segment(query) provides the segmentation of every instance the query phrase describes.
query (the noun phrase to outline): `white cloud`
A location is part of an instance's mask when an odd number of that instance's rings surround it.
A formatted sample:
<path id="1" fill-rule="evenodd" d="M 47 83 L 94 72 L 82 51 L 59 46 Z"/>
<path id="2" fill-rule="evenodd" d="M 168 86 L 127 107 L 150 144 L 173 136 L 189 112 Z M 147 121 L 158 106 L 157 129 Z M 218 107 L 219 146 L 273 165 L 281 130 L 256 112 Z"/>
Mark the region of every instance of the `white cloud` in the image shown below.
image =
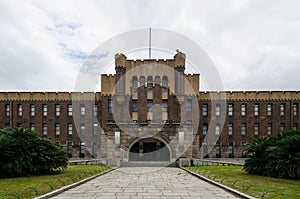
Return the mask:
<path id="1" fill-rule="evenodd" d="M 298 11 L 300 2 L 296 0 L 289 0 L 285 1 L 273 0 L 260 1 L 256 0 L 200 1 L 107 1 L 36 1 L 18 1 L 2 0 L 0 4 L 0 23 L 1 27 L 0 36 L 0 90 L 72 90 L 76 79 L 77 73 L 86 56 L 94 50 L 98 45 L 117 34 L 139 28 L 154 27 L 170 29 L 186 35 L 203 47 L 214 62 L 223 80 L 225 89 L 230 90 L 276 90 L 299 89 L 300 73 L 300 15 Z"/>

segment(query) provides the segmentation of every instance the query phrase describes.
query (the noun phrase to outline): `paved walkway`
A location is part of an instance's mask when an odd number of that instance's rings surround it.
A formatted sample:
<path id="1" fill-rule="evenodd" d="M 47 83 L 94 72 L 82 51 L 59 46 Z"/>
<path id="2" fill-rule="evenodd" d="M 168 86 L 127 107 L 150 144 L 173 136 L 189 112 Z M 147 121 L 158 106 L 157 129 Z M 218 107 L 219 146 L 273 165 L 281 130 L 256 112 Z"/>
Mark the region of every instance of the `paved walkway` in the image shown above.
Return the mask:
<path id="1" fill-rule="evenodd" d="M 102 176 L 96 178 L 84 184 L 69 190 L 52 198 L 58 199 L 77 198 L 86 199 L 90 198 L 113 199 L 151 199 L 162 198 L 175 199 L 210 198 L 219 199 L 224 198 L 229 199 L 238 198 L 233 195 L 219 188 L 197 178 L 178 168 L 163 167 L 163 168 L 130 167 L 126 168 L 119 168 Z"/>

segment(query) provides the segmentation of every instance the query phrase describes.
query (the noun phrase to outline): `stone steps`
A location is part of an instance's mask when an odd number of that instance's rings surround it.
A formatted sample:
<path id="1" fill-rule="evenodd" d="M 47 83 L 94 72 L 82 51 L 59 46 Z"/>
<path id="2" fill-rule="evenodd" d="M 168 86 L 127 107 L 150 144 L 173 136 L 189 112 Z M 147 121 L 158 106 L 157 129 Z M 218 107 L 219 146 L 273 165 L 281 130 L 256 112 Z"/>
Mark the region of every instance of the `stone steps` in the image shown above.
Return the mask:
<path id="1" fill-rule="evenodd" d="M 121 163 L 121 167 L 174 167 L 177 165 L 173 162 L 167 161 L 131 161 L 127 162 L 123 162 Z"/>

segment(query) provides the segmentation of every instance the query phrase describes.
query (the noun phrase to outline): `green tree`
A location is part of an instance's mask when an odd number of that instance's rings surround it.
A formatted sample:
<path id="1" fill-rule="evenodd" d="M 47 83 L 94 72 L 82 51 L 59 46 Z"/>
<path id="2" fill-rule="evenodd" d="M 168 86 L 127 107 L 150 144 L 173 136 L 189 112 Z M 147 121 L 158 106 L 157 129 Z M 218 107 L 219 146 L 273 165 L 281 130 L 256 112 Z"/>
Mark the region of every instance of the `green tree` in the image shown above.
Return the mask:
<path id="1" fill-rule="evenodd" d="M 37 132 L 21 128 L 7 128 L 0 130 L 0 176 L 3 177 L 28 176 L 35 175 L 48 174 L 56 171 L 67 169 L 68 159 L 67 151 L 57 144 L 47 139 L 39 138 L 36 133 Z"/>

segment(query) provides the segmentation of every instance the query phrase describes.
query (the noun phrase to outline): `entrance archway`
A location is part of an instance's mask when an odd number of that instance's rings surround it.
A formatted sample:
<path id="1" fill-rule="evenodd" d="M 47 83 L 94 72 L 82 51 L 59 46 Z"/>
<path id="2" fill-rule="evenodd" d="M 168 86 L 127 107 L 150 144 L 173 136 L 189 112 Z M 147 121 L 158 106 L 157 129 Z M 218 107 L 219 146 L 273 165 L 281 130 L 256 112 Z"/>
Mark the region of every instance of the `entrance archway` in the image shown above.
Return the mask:
<path id="1" fill-rule="evenodd" d="M 157 139 L 151 138 L 146 138 L 137 141 L 132 145 L 129 151 L 129 161 L 170 161 L 170 153 L 169 149 L 164 142 L 161 141 Z"/>

